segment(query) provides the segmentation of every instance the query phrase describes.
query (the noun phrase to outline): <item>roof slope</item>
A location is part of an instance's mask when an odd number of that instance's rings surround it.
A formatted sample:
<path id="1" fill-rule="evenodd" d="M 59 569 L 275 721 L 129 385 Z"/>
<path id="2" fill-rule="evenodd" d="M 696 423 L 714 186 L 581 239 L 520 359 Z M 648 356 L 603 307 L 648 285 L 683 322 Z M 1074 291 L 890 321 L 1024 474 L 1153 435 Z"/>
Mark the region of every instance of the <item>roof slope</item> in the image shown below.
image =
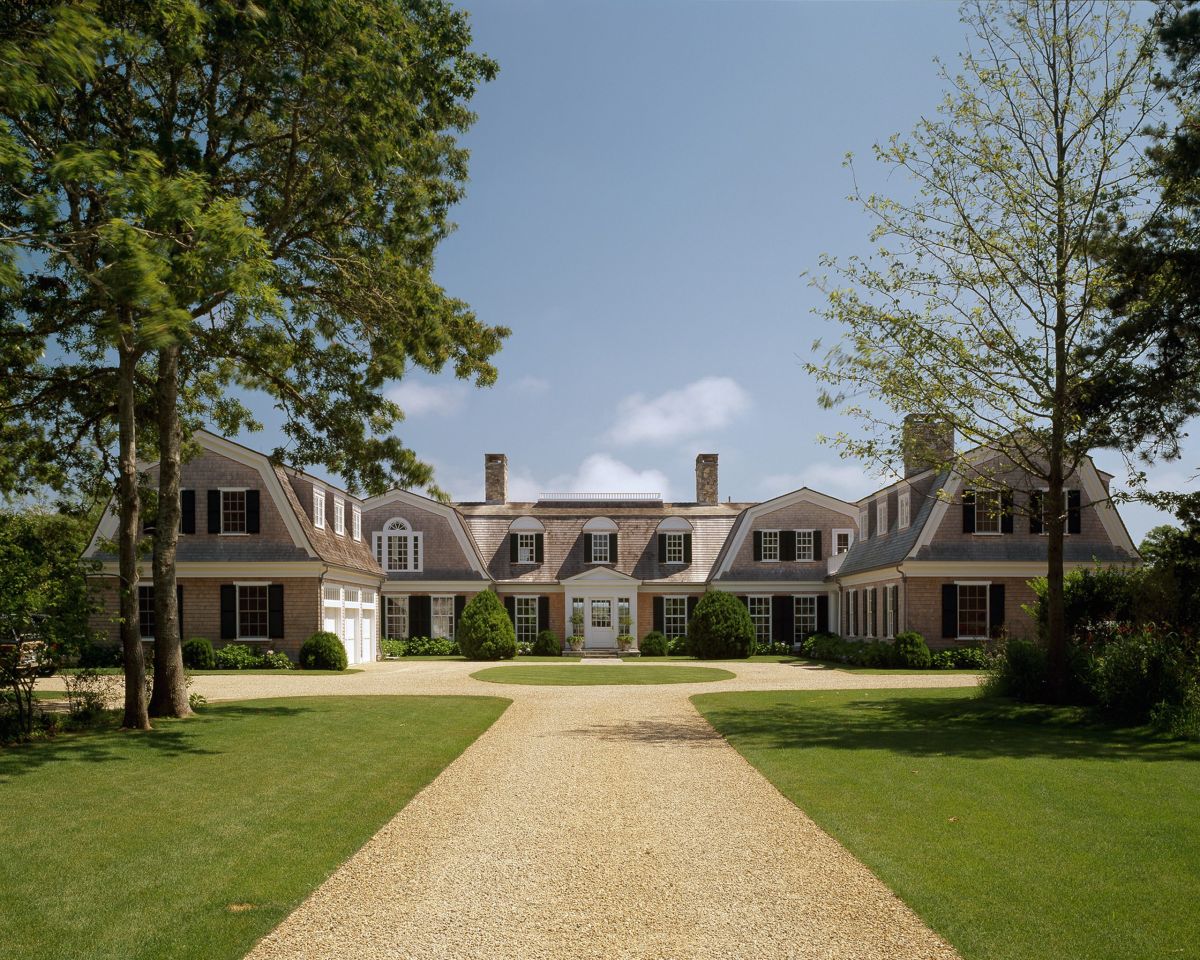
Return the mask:
<path id="1" fill-rule="evenodd" d="M 908 556 L 923 531 L 938 500 L 938 494 L 949 480 L 950 472 L 944 471 L 936 478 L 928 494 L 921 498 L 921 507 L 904 530 L 890 529 L 888 533 L 868 539 L 856 538 L 837 572 L 837 577 L 854 573 L 898 564 Z"/>

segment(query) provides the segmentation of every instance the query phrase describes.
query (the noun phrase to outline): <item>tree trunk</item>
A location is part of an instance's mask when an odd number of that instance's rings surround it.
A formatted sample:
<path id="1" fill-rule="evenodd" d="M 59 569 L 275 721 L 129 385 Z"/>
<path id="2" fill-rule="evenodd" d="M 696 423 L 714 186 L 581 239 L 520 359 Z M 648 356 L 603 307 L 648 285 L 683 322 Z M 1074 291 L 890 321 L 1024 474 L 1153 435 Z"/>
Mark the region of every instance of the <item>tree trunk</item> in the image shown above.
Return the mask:
<path id="1" fill-rule="evenodd" d="M 140 503 L 138 484 L 135 405 L 137 354 L 134 347 L 132 331 L 127 329 L 118 342 L 119 360 L 118 403 L 119 449 L 118 503 L 119 507 L 119 563 L 120 589 L 119 604 L 125 680 L 125 700 L 123 726 L 130 729 L 151 730 L 147 707 L 145 666 L 140 635 L 138 600 L 139 575 Z"/>
<path id="2" fill-rule="evenodd" d="M 1064 533 L 1065 523 L 1064 482 L 1061 456 L 1052 454 L 1046 499 L 1047 525 L 1047 642 L 1048 692 L 1051 702 L 1064 702 L 1068 689 L 1064 583 Z"/>
<path id="3" fill-rule="evenodd" d="M 191 714 L 188 698 L 187 680 L 182 658 L 181 630 L 177 597 L 176 559 L 181 508 L 180 501 L 180 427 L 178 406 L 179 346 L 175 344 L 160 348 L 156 394 L 160 456 L 158 482 L 158 514 L 155 527 L 153 564 L 156 625 L 153 691 L 149 707 L 151 716 L 186 717 Z"/>

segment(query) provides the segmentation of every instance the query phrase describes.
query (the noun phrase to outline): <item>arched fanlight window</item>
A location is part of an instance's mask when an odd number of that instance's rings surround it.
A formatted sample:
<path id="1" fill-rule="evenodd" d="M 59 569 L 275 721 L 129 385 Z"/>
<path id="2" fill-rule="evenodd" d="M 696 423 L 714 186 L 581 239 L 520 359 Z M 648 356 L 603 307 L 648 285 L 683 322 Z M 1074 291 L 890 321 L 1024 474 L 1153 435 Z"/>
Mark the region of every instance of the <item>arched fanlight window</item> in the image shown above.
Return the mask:
<path id="1" fill-rule="evenodd" d="M 666 518 L 658 525 L 657 532 L 658 558 L 660 564 L 675 565 L 686 565 L 692 563 L 692 524 L 685 518 L 675 516 Z"/>
<path id="2" fill-rule="evenodd" d="M 595 517 L 588 520 L 583 527 L 583 555 L 585 563 L 615 564 L 618 560 L 618 545 L 617 524 L 608 517 Z"/>
<path id="3" fill-rule="evenodd" d="M 510 564 L 534 564 L 543 562 L 544 554 L 544 526 L 540 520 L 531 516 L 522 516 L 513 520 L 509 527 L 509 554 Z"/>
<path id="4" fill-rule="evenodd" d="M 399 517 L 388 520 L 384 525 L 382 531 L 374 535 L 374 545 L 376 559 L 385 572 L 420 572 L 423 568 L 423 554 L 422 533 L 413 531 L 411 526 L 405 519 Z"/>

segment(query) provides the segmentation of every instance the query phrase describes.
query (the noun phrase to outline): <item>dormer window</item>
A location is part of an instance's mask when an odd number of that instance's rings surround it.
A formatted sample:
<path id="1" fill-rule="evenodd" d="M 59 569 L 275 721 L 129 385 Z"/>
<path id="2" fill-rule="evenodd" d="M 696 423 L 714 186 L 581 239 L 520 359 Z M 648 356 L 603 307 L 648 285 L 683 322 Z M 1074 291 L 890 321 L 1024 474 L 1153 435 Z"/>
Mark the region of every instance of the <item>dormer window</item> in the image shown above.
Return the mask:
<path id="1" fill-rule="evenodd" d="M 584 563 L 615 564 L 618 558 L 617 543 L 617 524 L 607 517 L 596 517 L 587 521 L 583 528 Z"/>
<path id="2" fill-rule="evenodd" d="M 313 524 L 316 529 L 325 529 L 325 492 L 322 488 L 313 487 Z"/>
<path id="3" fill-rule="evenodd" d="M 661 522 L 657 529 L 659 563 L 673 565 L 680 564 L 684 565 L 692 563 L 692 527 L 689 521 L 680 517 L 669 517 Z"/>
<path id="4" fill-rule="evenodd" d="M 898 529 L 905 529 L 911 524 L 911 492 L 905 491 L 898 495 Z"/>
<path id="5" fill-rule="evenodd" d="M 355 541 L 360 541 L 362 537 L 362 515 L 360 506 L 354 505 L 352 508 L 352 536 Z"/>
<path id="6" fill-rule="evenodd" d="M 345 533 L 345 503 L 343 499 L 335 497 L 334 502 L 334 529 L 336 534 L 342 537 Z"/>
<path id="7" fill-rule="evenodd" d="M 876 504 L 877 534 L 882 535 L 886 534 L 888 530 L 888 518 L 887 499 L 885 497 L 878 500 Z"/>
<path id="8" fill-rule="evenodd" d="M 376 559 L 385 572 L 421 572 L 423 562 L 422 533 L 412 531 L 408 522 L 401 518 L 394 518 L 386 523 L 383 530 L 374 537 Z"/>
<path id="9" fill-rule="evenodd" d="M 541 564 L 544 559 L 544 528 L 542 522 L 533 517 L 519 517 L 509 525 L 509 558 L 511 564 Z"/>
<path id="10" fill-rule="evenodd" d="M 775 530 L 764 530 L 760 532 L 761 536 L 760 543 L 760 555 L 758 559 L 765 562 L 777 562 L 780 558 L 780 553 L 779 549 L 780 537 L 779 531 Z"/>
<path id="11" fill-rule="evenodd" d="M 536 563 L 536 534 L 532 533 L 517 533 L 517 563 Z"/>
<path id="12" fill-rule="evenodd" d="M 669 533 L 665 535 L 665 551 L 664 562 L 670 564 L 683 564 L 685 554 L 684 547 L 684 534 L 678 533 Z"/>
<path id="13" fill-rule="evenodd" d="M 867 508 L 862 508 L 859 512 L 859 529 L 860 535 L 863 540 L 869 539 L 869 512 Z"/>

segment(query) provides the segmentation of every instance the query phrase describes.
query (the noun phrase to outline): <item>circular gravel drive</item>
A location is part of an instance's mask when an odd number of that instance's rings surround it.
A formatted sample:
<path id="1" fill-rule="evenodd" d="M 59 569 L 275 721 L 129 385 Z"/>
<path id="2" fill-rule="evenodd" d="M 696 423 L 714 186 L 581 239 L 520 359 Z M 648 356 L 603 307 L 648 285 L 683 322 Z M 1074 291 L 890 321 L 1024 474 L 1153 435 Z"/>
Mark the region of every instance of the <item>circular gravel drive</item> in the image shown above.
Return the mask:
<path id="1" fill-rule="evenodd" d="M 686 698 L 711 684 L 656 686 L 512 686 L 503 691 L 515 701 L 498 721 L 251 952 L 253 960 L 292 958 L 476 958 L 571 960 L 575 958 L 694 958 L 939 960 L 957 956 L 871 873 L 770 785 L 709 727 Z M 497 687 L 468 677 L 476 665 L 458 663 L 387 664 L 367 669 L 362 676 L 315 684 L 330 693 L 497 693 Z M 972 685 L 974 677 L 878 677 L 768 664 L 739 664 L 721 690 Z M 246 696 L 260 688 L 290 689 L 287 683 L 256 684 L 249 678 L 198 678 L 196 687 L 207 696 Z M 291 691 L 308 693 L 310 682 L 295 678 Z"/>
<path id="2" fill-rule="evenodd" d="M 497 666 L 473 672 L 471 678 L 499 684 L 587 686 L 592 685 L 647 685 L 689 683 L 705 683 L 732 679 L 737 675 L 727 670 L 692 666 L 685 667 L 629 665 L 599 665 L 576 664 L 563 666 L 548 665 Z"/>

